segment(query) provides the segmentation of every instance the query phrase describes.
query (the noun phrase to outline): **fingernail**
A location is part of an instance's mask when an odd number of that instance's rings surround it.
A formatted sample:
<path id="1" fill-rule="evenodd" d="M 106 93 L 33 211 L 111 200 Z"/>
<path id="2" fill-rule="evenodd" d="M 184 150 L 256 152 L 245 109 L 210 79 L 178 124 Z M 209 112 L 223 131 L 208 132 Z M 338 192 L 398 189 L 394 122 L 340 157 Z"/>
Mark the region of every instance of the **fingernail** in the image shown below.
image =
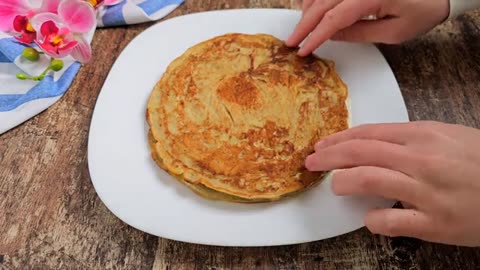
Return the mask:
<path id="1" fill-rule="evenodd" d="M 305 47 L 301 47 L 298 51 L 298 53 L 296 53 L 300 56 L 305 56 L 307 54 L 306 51 Z"/>
<path id="2" fill-rule="evenodd" d="M 288 47 L 292 47 L 296 45 L 293 41 L 294 41 L 293 38 L 293 34 L 289 36 L 289 37 L 285 42 L 285 43 Z"/>
<path id="3" fill-rule="evenodd" d="M 313 169 L 314 157 L 313 155 L 309 155 L 305 160 L 305 166 L 307 170 L 311 171 Z"/>

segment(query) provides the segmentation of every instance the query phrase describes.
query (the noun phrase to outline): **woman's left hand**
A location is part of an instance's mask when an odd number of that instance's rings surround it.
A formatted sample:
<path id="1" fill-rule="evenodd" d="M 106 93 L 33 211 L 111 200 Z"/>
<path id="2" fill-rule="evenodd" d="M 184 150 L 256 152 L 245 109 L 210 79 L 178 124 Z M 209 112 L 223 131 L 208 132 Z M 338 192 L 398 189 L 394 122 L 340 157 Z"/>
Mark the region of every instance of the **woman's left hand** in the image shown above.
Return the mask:
<path id="1" fill-rule="evenodd" d="M 315 153 L 307 157 L 305 166 L 311 171 L 341 170 L 334 172 L 332 186 L 334 193 L 341 195 L 374 195 L 401 201 L 411 206 L 407 209 L 382 209 L 370 210 L 365 219 L 365 225 L 374 233 L 390 236 L 408 236 L 430 241 L 457 245 L 480 246 L 480 130 L 463 126 L 433 122 L 412 122 L 399 124 L 375 124 L 356 127 L 331 135 L 315 145 Z"/>

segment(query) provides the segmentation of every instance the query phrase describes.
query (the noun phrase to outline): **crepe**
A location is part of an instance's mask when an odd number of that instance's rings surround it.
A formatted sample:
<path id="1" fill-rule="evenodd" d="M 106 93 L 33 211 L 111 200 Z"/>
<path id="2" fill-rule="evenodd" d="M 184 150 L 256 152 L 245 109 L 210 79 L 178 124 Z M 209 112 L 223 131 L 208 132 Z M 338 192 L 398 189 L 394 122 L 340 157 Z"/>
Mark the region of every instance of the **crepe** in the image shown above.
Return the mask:
<path id="1" fill-rule="evenodd" d="M 170 173 L 197 193 L 207 198 L 243 202 L 273 201 L 302 191 L 316 184 L 325 176 L 326 172 L 308 172 L 304 166 L 305 157 L 312 153 L 314 143 L 325 136 L 348 128 L 347 87 L 336 73 L 333 62 L 312 55 L 304 58 L 298 57 L 295 49 L 286 47 L 282 41 L 270 35 L 261 34 L 253 35 L 232 33 L 213 38 L 192 47 L 170 64 L 161 79 L 155 86 L 148 101 L 147 118 L 150 128 L 149 140 L 152 156 L 160 167 Z"/>

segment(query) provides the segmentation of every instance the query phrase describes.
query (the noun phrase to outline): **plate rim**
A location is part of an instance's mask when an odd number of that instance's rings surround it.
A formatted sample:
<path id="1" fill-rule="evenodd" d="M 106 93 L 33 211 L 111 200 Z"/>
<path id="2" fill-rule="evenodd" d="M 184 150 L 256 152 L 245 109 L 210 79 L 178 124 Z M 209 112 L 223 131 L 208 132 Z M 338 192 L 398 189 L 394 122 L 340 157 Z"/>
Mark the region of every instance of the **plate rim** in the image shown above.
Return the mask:
<path id="1" fill-rule="evenodd" d="M 96 117 L 97 105 L 103 100 L 105 84 L 110 80 L 112 70 L 114 70 L 119 63 L 123 53 L 138 39 L 146 33 L 152 31 L 164 22 L 171 22 L 186 17 L 192 17 L 212 13 L 264 12 L 274 12 L 297 13 L 302 13 L 298 10 L 285 8 L 238 8 L 240 9 L 213 10 L 194 12 L 160 20 L 137 34 L 123 49 L 113 63 L 102 85 L 102 87 L 96 99 L 90 122 L 87 143 L 87 164 L 90 180 L 102 204 L 117 218 L 127 225 L 145 233 L 166 239 L 179 242 L 213 246 L 236 247 L 250 247 L 277 246 L 292 245 L 326 240 L 353 232 L 363 228 L 364 226 L 335 235 L 319 239 L 291 241 L 277 240 L 273 240 L 266 244 L 256 244 L 246 245 L 232 244 L 227 241 L 217 242 L 207 241 L 201 241 L 197 238 L 193 240 L 180 237 L 174 237 L 168 234 L 160 235 L 150 232 L 131 222 L 121 213 L 113 210 L 111 206 L 106 201 L 103 195 L 99 191 L 94 179 L 91 167 L 91 162 L 93 153 L 91 140 L 92 130 L 95 131 L 96 127 Z M 385 64 L 386 71 L 392 75 L 395 83 L 396 89 L 391 91 L 398 91 L 400 100 L 404 107 L 406 114 L 406 121 L 410 121 L 407 107 L 398 81 L 388 61 L 378 47 L 371 43 L 366 44 L 373 46 Z"/>

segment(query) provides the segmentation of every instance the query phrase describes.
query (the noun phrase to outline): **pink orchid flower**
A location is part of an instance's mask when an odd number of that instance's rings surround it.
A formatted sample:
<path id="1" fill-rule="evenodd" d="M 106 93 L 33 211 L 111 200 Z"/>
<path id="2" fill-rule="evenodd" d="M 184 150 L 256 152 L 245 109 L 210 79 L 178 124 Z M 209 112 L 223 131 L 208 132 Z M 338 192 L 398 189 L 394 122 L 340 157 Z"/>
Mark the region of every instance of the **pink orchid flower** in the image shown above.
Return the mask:
<path id="1" fill-rule="evenodd" d="M 101 6 L 112 6 L 117 4 L 123 1 L 124 0 L 85 0 L 93 6 L 91 7 L 97 8 Z"/>
<path id="2" fill-rule="evenodd" d="M 31 21 L 34 29 L 40 30 L 37 34 L 37 38 L 35 41 L 42 50 L 47 54 L 56 58 L 61 58 L 70 54 L 73 58 L 82 63 L 88 62 L 91 57 L 91 48 L 89 42 L 85 39 L 84 35 L 94 28 L 96 22 L 95 11 L 89 3 L 79 0 L 63 0 L 58 7 L 58 14 L 44 13 L 38 14 L 32 17 Z"/>
<path id="3" fill-rule="evenodd" d="M 57 10 L 60 0 L 43 0 L 40 6 L 36 6 L 31 4 L 29 0 L 0 0 L 0 31 L 7 32 L 12 32 L 14 29 L 14 22 L 16 17 L 21 16 L 25 18 L 19 18 L 17 22 L 17 27 L 23 28 L 19 32 L 24 36 L 24 30 L 29 29 L 31 32 L 32 28 L 28 20 L 36 14 L 43 12 L 57 13 Z"/>
<path id="4" fill-rule="evenodd" d="M 16 32 L 20 33 L 20 35 L 15 37 L 18 41 L 26 44 L 30 44 L 31 43 L 35 40 L 36 36 L 36 32 L 32 25 L 31 25 L 29 21 L 28 16 L 17 15 L 14 20 L 13 25 Z"/>
<path id="5" fill-rule="evenodd" d="M 53 21 L 48 21 L 43 23 L 41 27 L 40 32 L 43 37 L 43 42 L 38 43 L 39 47 L 48 54 L 53 57 L 60 58 L 64 57 L 71 53 L 74 48 L 79 43 L 74 39 L 70 29 L 66 27 L 58 28 Z"/>

